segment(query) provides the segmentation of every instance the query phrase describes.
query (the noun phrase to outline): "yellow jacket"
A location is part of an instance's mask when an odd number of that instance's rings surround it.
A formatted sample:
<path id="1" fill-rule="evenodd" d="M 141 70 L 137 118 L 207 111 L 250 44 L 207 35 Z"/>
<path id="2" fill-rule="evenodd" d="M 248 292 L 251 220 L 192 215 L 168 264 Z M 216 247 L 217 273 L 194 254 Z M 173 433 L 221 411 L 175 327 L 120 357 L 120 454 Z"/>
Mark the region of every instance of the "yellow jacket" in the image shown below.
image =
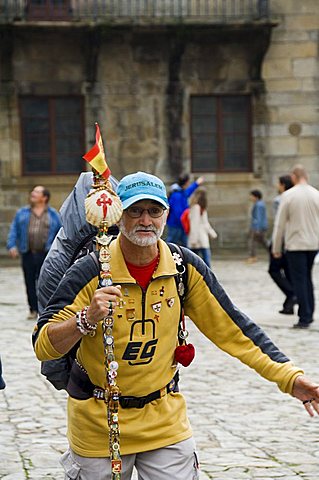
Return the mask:
<path id="1" fill-rule="evenodd" d="M 116 360 L 119 364 L 117 383 L 123 395 L 144 396 L 163 387 L 170 382 L 176 370 L 174 360 L 180 311 L 180 304 L 174 276 L 178 273 L 171 253 L 165 242 L 159 240 L 160 262 L 145 293 L 129 274 L 117 239 L 110 245 L 113 282 L 121 285 L 125 306 L 115 308 L 113 330 Z M 185 312 L 203 333 L 219 347 L 248 365 L 267 379 L 276 383 L 283 392 L 291 393 L 294 380 L 302 371 L 294 367 L 285 355 L 281 353 L 260 328 L 234 306 L 213 274 L 199 258 L 187 249 L 183 249 L 188 271 L 188 290 L 184 304 Z M 159 399 L 151 402 L 141 409 L 132 408 L 119 410 L 121 454 L 128 454 L 160 448 L 189 438 L 192 434 L 186 411 L 185 401 L 182 394 L 172 392 Z M 62 356 L 52 346 L 47 334 L 48 322 L 60 322 L 72 316 L 89 303 L 98 285 L 98 267 L 89 254 L 71 267 L 63 279 L 40 318 L 35 336 L 35 351 L 39 360 L 49 360 Z M 103 401 L 94 399 L 78 400 L 68 397 L 68 438 L 72 449 L 79 455 L 90 457 L 108 457 L 108 432 L 106 407 Z M 93 384 L 106 387 L 105 379 L 102 328 L 99 323 L 95 337 L 84 336 L 77 353 L 78 360 L 87 371 Z"/>

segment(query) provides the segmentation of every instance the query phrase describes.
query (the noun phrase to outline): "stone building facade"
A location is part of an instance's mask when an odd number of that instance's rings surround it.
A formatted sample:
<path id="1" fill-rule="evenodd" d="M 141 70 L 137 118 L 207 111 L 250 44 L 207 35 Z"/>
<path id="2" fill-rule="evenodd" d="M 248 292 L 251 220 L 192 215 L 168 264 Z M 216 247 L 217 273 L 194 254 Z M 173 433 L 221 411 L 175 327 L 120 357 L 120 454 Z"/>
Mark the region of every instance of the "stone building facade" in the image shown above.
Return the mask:
<path id="1" fill-rule="evenodd" d="M 99 122 L 112 173 L 118 178 L 139 169 L 161 176 L 168 186 L 180 173 L 189 171 L 194 178 L 204 174 L 208 193 L 210 220 L 219 234 L 218 247 L 242 248 L 246 242 L 250 213 L 249 190 L 259 188 L 263 193 L 271 215 L 271 203 L 276 191 L 276 178 L 286 172 L 296 163 L 303 163 L 308 170 L 312 184 L 319 187 L 318 158 L 318 47 L 319 13 L 316 0 L 256 1 L 172 1 L 134 2 L 135 8 L 143 2 L 144 10 L 132 10 L 129 2 L 120 2 L 122 10 L 115 11 L 117 2 L 81 0 L 64 1 L 65 11 L 38 11 L 31 2 L 12 2 L 19 9 L 7 8 L 10 3 L 0 0 L 0 253 L 4 251 L 8 228 L 16 209 L 27 202 L 28 192 L 34 184 L 45 184 L 52 192 L 52 205 L 58 209 L 76 181 L 79 172 L 87 168 L 80 156 L 94 143 L 94 122 Z M 43 123 L 38 110 L 45 107 Z M 92 8 L 97 3 L 101 8 L 98 12 Z M 54 144 L 47 148 L 45 139 Z"/>

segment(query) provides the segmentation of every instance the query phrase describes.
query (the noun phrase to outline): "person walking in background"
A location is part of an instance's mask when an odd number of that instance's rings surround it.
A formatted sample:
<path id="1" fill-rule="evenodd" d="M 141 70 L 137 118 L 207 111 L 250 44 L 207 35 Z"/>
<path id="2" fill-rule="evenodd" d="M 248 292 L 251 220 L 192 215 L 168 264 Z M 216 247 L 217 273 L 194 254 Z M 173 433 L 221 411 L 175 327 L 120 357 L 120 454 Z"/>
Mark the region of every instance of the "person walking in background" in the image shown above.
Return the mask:
<path id="1" fill-rule="evenodd" d="M 279 313 L 284 314 L 293 315 L 294 311 L 294 306 L 297 302 L 297 299 L 294 293 L 291 281 L 287 260 L 284 249 L 284 244 L 282 247 L 282 256 L 279 258 L 275 258 L 271 251 L 272 245 L 270 245 L 270 256 L 268 273 L 276 284 L 286 296 L 283 306 Z M 273 215 L 275 220 L 279 206 L 282 193 L 293 186 L 292 180 L 290 175 L 284 175 L 279 177 L 278 186 L 278 194 L 275 198 L 273 204 Z"/>
<path id="2" fill-rule="evenodd" d="M 188 240 L 188 245 L 191 250 L 202 258 L 209 268 L 211 265 L 211 251 L 209 241 L 209 236 L 212 240 L 217 238 L 217 234 L 210 224 L 208 219 L 207 210 L 207 199 L 206 190 L 203 188 L 198 188 L 191 197 L 190 204 L 189 218 L 190 222 L 190 228 Z"/>
<path id="3" fill-rule="evenodd" d="M 169 198 L 169 214 L 167 222 L 167 226 L 168 232 L 166 240 L 182 246 L 187 246 L 187 235 L 181 223 L 181 216 L 185 210 L 189 207 L 188 199 L 199 186 L 203 183 L 204 179 L 200 177 L 194 182 L 190 184 L 190 177 L 188 173 L 179 178 L 177 185 L 173 184 L 171 188 L 171 192 Z"/>
<path id="4" fill-rule="evenodd" d="M 11 257 L 16 258 L 21 254 L 21 260 L 30 312 L 27 318 L 34 319 L 37 317 L 38 308 L 37 301 L 37 281 L 42 264 L 47 253 L 57 233 L 61 226 L 60 216 L 56 210 L 48 205 L 50 197 L 50 191 L 42 186 L 35 186 L 31 192 L 29 200 L 30 205 L 22 207 L 17 211 L 10 228 L 7 243 L 7 248 Z"/>
<path id="5" fill-rule="evenodd" d="M 256 253 L 256 249 L 257 243 L 261 244 L 264 248 L 268 250 L 268 246 L 267 241 L 265 237 L 265 233 L 268 227 L 266 207 L 264 202 L 262 199 L 262 193 L 258 190 L 252 190 L 250 193 L 250 198 L 253 203 L 253 206 L 251 212 L 251 220 L 248 245 L 249 252 L 249 256 L 246 263 L 253 263 L 257 261 Z"/>
<path id="6" fill-rule="evenodd" d="M 297 297 L 299 307 L 298 312 L 299 322 L 292 327 L 296 328 L 308 328 L 313 321 L 313 315 L 315 306 L 312 279 L 312 271 L 313 263 L 319 248 L 319 191 L 315 188 L 308 184 L 308 177 L 306 171 L 302 165 L 296 165 L 293 170 L 291 176 L 294 186 L 282 194 L 278 214 L 276 215 L 272 241 L 272 252 L 275 258 L 281 258 L 283 240 L 285 247 L 287 260 L 293 286 L 294 292 Z"/>

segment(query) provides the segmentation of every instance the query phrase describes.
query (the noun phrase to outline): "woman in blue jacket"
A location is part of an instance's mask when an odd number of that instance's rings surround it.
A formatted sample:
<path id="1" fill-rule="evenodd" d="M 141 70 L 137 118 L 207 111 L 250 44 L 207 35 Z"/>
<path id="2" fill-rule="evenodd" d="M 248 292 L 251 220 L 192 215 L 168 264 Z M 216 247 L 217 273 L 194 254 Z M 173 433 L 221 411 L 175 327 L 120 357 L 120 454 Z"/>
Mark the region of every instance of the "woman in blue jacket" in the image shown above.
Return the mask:
<path id="1" fill-rule="evenodd" d="M 187 246 L 187 235 L 185 232 L 181 222 L 181 216 L 185 210 L 189 207 L 188 199 L 197 188 L 203 183 L 204 179 L 200 177 L 194 182 L 190 184 L 190 178 L 187 173 L 179 178 L 178 182 L 171 187 L 171 193 L 169 197 L 169 204 L 170 208 L 167 223 L 168 233 L 166 241 L 183 246 Z"/>

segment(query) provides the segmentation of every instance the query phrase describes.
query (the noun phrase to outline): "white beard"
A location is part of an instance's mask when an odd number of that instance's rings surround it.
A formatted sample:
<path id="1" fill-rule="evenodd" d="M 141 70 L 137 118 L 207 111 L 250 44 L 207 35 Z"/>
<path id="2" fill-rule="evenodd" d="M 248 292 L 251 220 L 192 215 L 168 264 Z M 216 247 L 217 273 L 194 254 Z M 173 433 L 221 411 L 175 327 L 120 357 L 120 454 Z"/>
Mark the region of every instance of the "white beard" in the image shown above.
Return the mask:
<path id="1" fill-rule="evenodd" d="M 147 230 L 155 233 L 153 236 L 147 237 L 140 237 L 137 230 L 141 229 L 141 226 L 137 225 L 130 231 L 127 230 L 122 217 L 118 225 L 120 231 L 129 241 L 138 246 L 144 247 L 153 245 L 157 243 L 163 233 L 165 225 L 164 221 L 161 227 L 157 228 L 153 226 L 149 227 L 143 227 L 143 230 Z"/>

